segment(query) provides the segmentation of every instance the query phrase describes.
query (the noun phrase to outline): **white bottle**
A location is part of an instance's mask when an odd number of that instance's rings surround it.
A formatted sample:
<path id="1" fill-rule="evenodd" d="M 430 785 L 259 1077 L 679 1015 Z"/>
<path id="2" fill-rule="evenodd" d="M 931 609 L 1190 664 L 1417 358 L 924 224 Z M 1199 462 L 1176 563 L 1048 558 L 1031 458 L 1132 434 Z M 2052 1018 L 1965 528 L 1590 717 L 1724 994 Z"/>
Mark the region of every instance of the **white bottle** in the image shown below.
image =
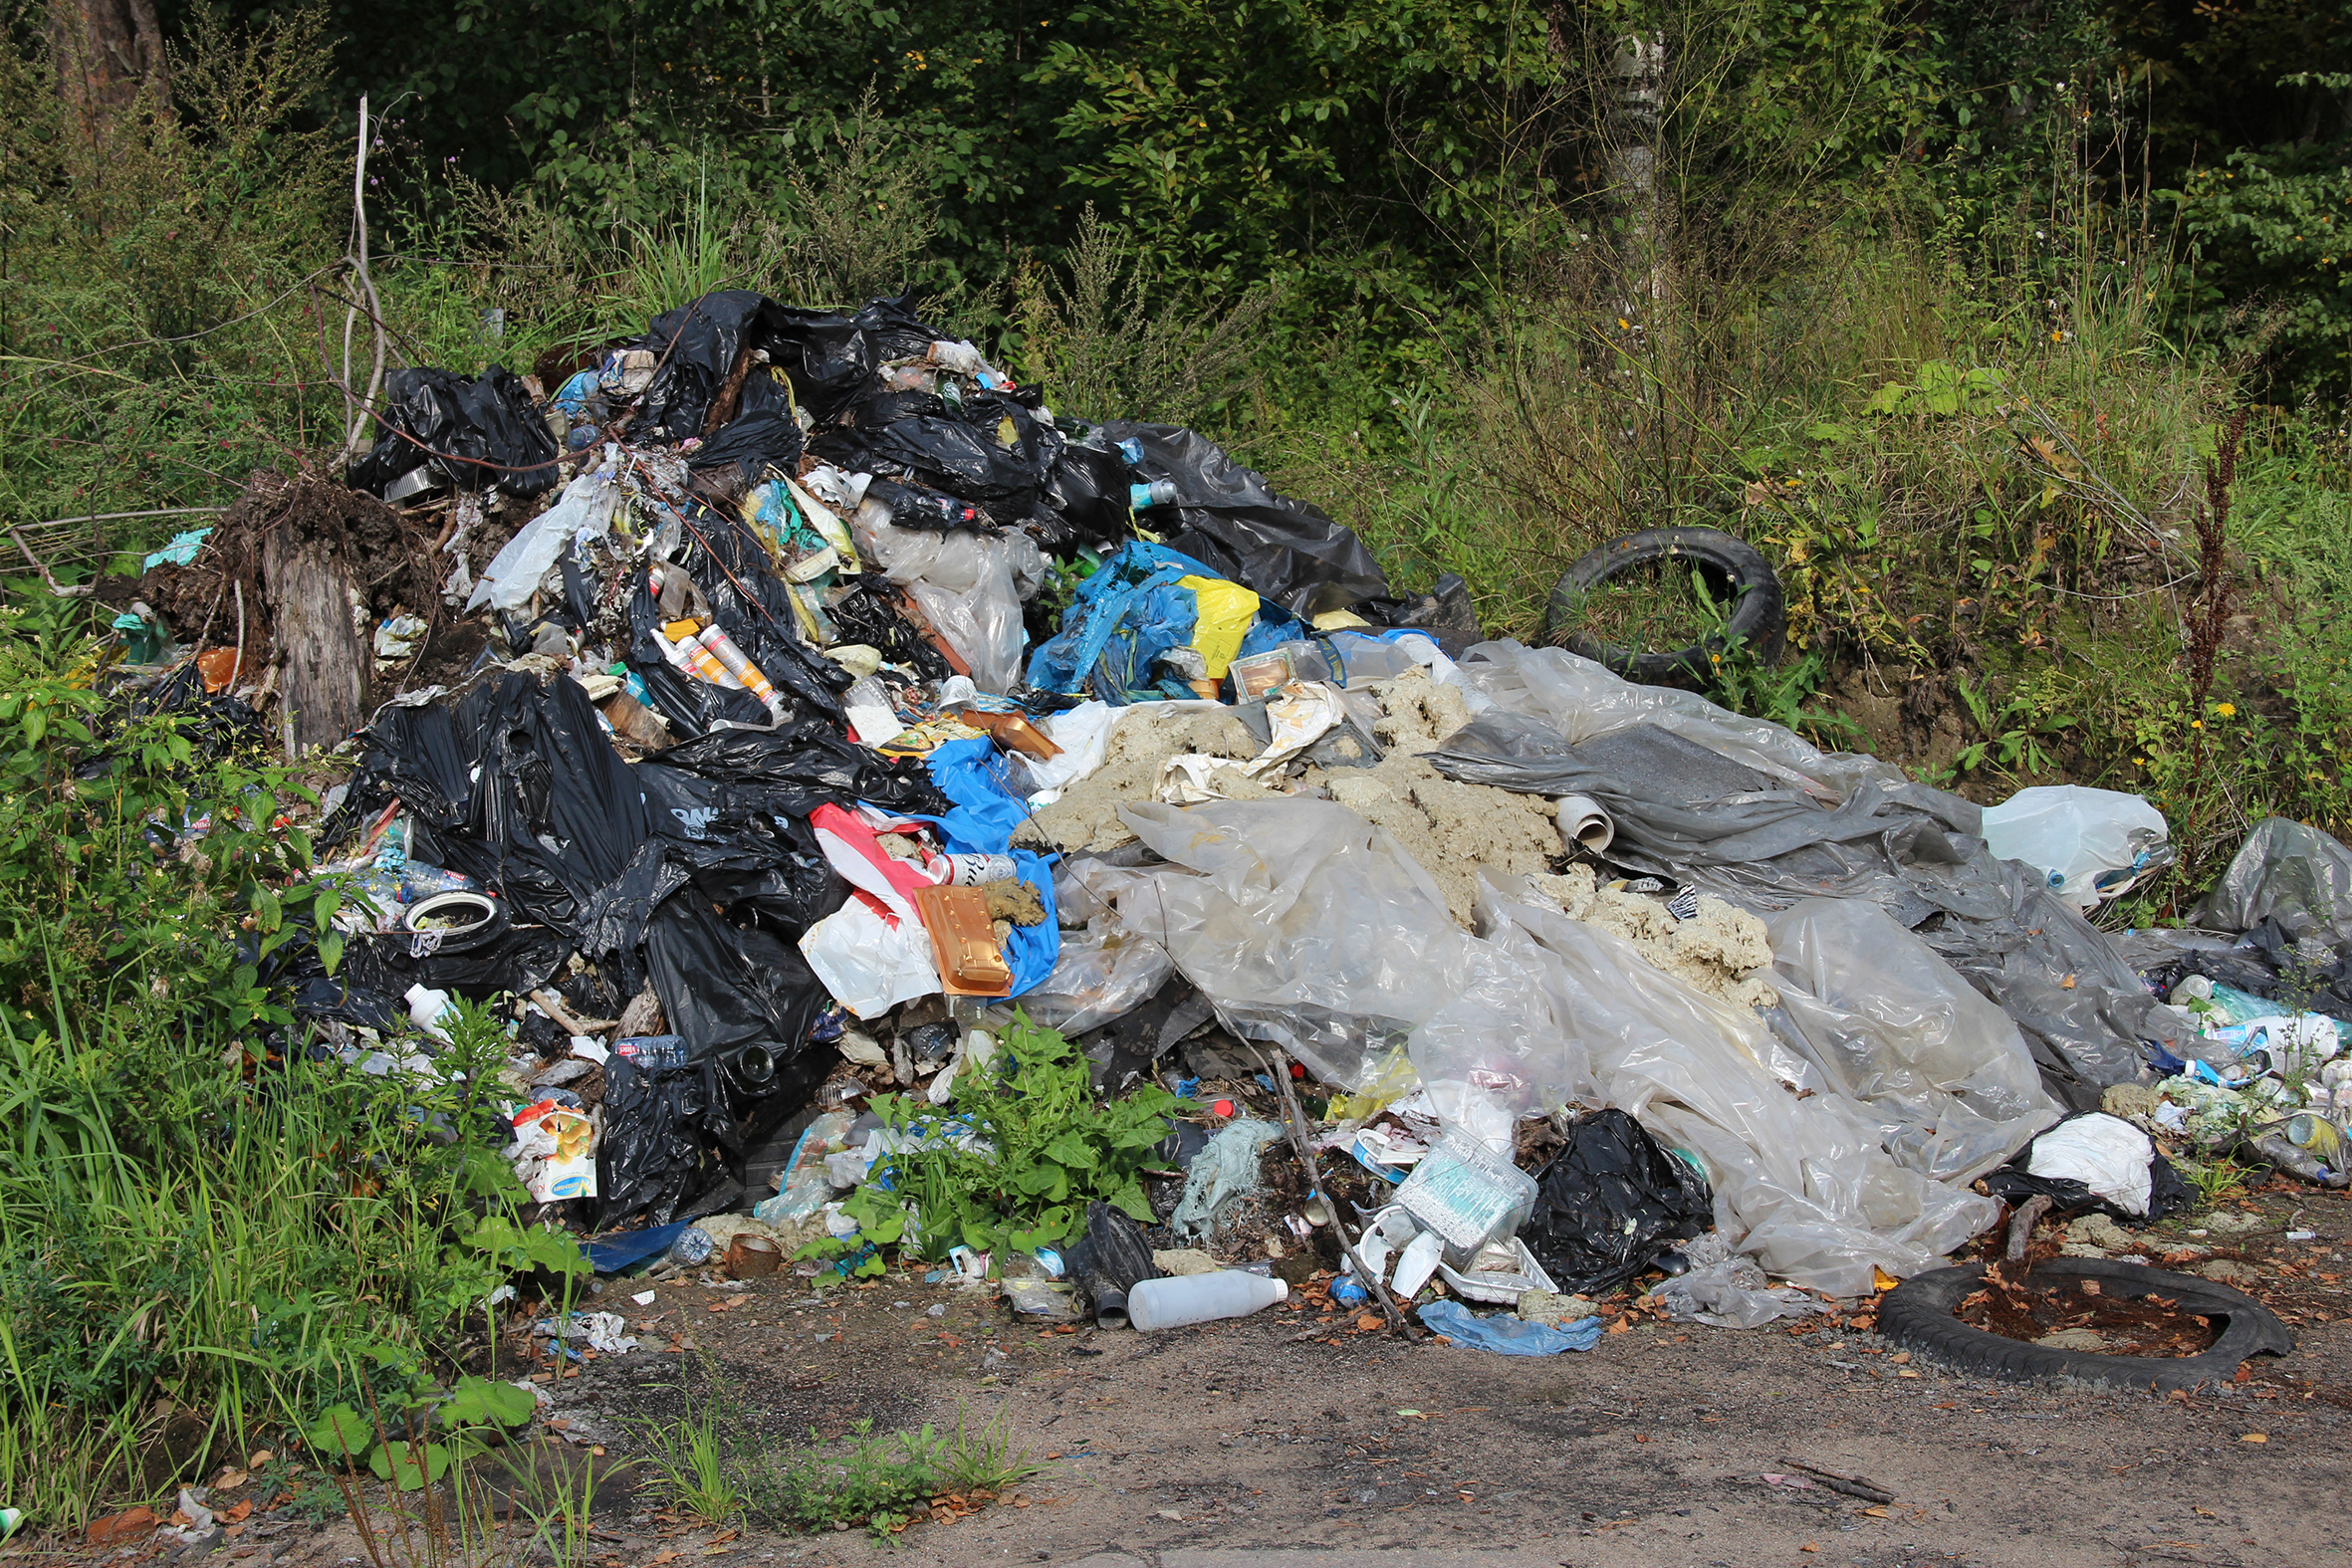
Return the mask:
<path id="1" fill-rule="evenodd" d="M 1244 1316 L 1285 1300 L 1289 1289 L 1282 1280 L 1241 1270 L 1218 1270 L 1210 1273 L 1139 1281 L 1128 1294 L 1128 1314 L 1135 1329 L 1150 1332 L 1212 1320 Z"/>
<path id="2" fill-rule="evenodd" d="M 440 1025 L 440 1019 L 453 1009 L 449 993 L 415 984 L 405 994 L 412 1021 L 429 1036 L 444 1043 L 448 1042 L 449 1036 Z"/>

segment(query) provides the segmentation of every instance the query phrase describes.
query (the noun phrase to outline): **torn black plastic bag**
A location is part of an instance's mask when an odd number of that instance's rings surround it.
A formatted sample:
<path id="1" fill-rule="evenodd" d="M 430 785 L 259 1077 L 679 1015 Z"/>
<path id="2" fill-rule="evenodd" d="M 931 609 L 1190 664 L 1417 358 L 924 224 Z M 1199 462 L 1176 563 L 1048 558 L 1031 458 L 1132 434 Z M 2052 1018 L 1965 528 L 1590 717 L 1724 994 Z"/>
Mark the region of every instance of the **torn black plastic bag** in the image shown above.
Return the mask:
<path id="1" fill-rule="evenodd" d="M 862 435 L 866 455 L 872 463 L 891 465 L 931 488 L 984 508 L 1000 523 L 1020 522 L 1034 509 L 1045 482 L 1050 459 L 1040 455 L 1037 424 L 1018 405 L 1005 403 L 999 416 L 988 420 L 956 415 L 903 418 Z M 1011 445 L 1002 440 L 1005 429 L 1027 427 Z"/>
<path id="2" fill-rule="evenodd" d="M 566 677 L 542 686 L 535 676 L 511 671 L 484 680 L 453 705 L 388 706 L 364 734 L 365 750 L 346 802 L 325 830 L 329 842 L 339 841 L 397 797 L 410 816 L 410 858 L 470 875 L 502 895 L 522 925 L 541 924 L 569 935 L 578 919 L 581 901 L 619 874 L 650 829 L 641 793 L 626 764 L 615 754 L 584 689 Z"/>
<path id="3" fill-rule="evenodd" d="M 821 427 L 838 419 L 870 386 L 879 361 L 875 358 L 872 337 L 854 319 L 834 313 L 795 308 L 779 308 L 774 317 L 773 339 L 769 347 L 772 360 L 789 382 L 795 396 Z"/>
<path id="4" fill-rule="evenodd" d="M 708 598 L 718 623 L 777 688 L 810 709 L 838 722 L 845 722 L 838 696 L 854 679 L 839 665 L 812 650 L 802 641 L 789 585 L 776 572 L 766 547 L 750 527 L 739 519 L 699 507 L 685 521 L 687 538 L 692 543 L 678 562 Z M 649 620 L 656 613 L 648 591 L 641 599 Z M 632 617 L 639 601 L 632 598 Z"/>
<path id="5" fill-rule="evenodd" d="M 1841 799 L 1822 797 L 1655 724 L 1637 723 L 1574 745 L 1542 720 L 1497 709 L 1481 714 L 1428 759 L 1447 778 L 1544 795 L 1588 794 L 1609 811 L 1617 829 L 1607 855 L 1614 864 L 1687 883 L 1756 913 L 1770 914 L 1813 895 L 1868 899 L 1913 930 L 2019 1024 L 2050 1092 L 2073 1109 L 2095 1106 L 2104 1085 L 2138 1079 L 2146 1059 L 2141 1040 L 2177 1040 L 2186 1027 L 2149 996 L 2110 942 L 2016 863 L 1994 859 L 1976 834 L 1981 808 L 1928 785 L 1860 774 Z"/>
<path id="6" fill-rule="evenodd" d="M 1132 535 L 1127 472 L 1123 459 L 1115 452 L 1065 441 L 1049 475 L 1039 503 L 1042 517 L 1031 526 L 1048 552 L 1062 552 L 1076 546 L 1112 548 Z"/>
<path id="7" fill-rule="evenodd" d="M 548 985 L 574 948 L 571 935 L 537 924 L 515 925 L 508 902 L 496 899 L 490 919 L 471 929 L 454 933 L 401 931 L 353 938 L 346 947 L 345 972 L 363 977 L 370 988 L 395 997 L 404 996 L 411 984 L 452 991 L 480 1001 L 500 992 L 524 994 Z"/>
<path id="8" fill-rule="evenodd" d="M 767 933 L 728 926 L 703 902 L 689 896 L 664 899 L 645 929 L 644 946 L 651 977 L 672 1032 L 683 1036 L 695 1057 L 722 1054 L 732 1047 L 760 1043 L 783 1055 L 800 1047 L 827 996 L 800 955 Z"/>
<path id="9" fill-rule="evenodd" d="M 796 473 L 803 446 L 801 431 L 788 410 L 769 408 L 742 412 L 687 454 L 688 469 L 698 471 L 732 467 L 748 482 L 757 481 L 764 471 L 772 467 L 782 473 Z"/>
<path id="10" fill-rule="evenodd" d="M 754 292 L 729 289 L 711 294 L 655 318 L 640 345 L 655 355 L 656 369 L 640 400 L 639 411 L 631 428 L 634 435 L 679 441 L 700 435 L 711 405 L 745 353 L 773 347 L 786 325 L 784 308 Z"/>
<path id="11" fill-rule="evenodd" d="M 602 1230 L 642 1213 L 649 1225 L 663 1225 L 728 1174 L 727 1151 L 735 1124 L 715 1061 L 707 1059 L 645 1073 L 617 1055 L 604 1065 L 603 1129 L 596 1154 L 600 1195 L 593 1229 Z"/>
<path id="12" fill-rule="evenodd" d="M 911 666 L 922 679 L 932 682 L 944 681 L 953 672 L 941 652 L 906 615 L 900 603 L 901 588 L 890 582 L 884 572 L 868 571 L 850 579 L 828 612 L 844 640 L 874 647 L 883 654 L 886 662 Z"/>
<path id="13" fill-rule="evenodd" d="M 891 760 L 848 741 L 839 731 L 811 718 L 772 731 L 723 729 L 661 752 L 659 766 L 731 784 L 756 810 L 804 818 L 820 804 L 865 800 L 906 814 L 943 815 L 953 807 L 919 760 Z"/>
<path id="14" fill-rule="evenodd" d="M 816 922 L 839 908 L 848 887 L 826 860 L 805 817 L 775 810 L 779 797 L 758 785 L 744 786 L 649 761 L 638 766 L 637 776 L 669 860 L 685 869 L 698 893 L 733 912 L 741 909 L 757 915 L 762 923 L 795 940 Z"/>
<path id="15" fill-rule="evenodd" d="M 1585 1115 L 1567 1127 L 1567 1145 L 1540 1174 L 1533 1209 L 1517 1233 L 1563 1292 L 1591 1294 L 1609 1290 L 1644 1271 L 1678 1242 L 1704 1234 L 1714 1225 L 1710 1185 L 1695 1167 L 1667 1152 L 1633 1116 L 1612 1107 Z"/>
<path id="16" fill-rule="evenodd" d="M 1114 420 L 1099 427 L 1111 442 L 1138 441 L 1145 457 L 1137 478 L 1173 480 L 1178 494 L 1173 508 L 1156 508 L 1139 520 L 1164 536 L 1164 544 L 1305 618 L 1389 594 L 1386 579 L 1371 553 L 1353 533 L 1311 506 L 1277 495 L 1260 474 L 1233 461 L 1219 446 L 1193 431 L 1167 426 Z"/>
<path id="17" fill-rule="evenodd" d="M 349 484 L 380 497 L 395 480 L 428 463 L 435 476 L 460 491 L 476 491 L 494 485 L 506 494 L 528 497 L 544 493 L 557 485 L 558 445 L 519 377 L 503 367 L 493 365 L 474 380 L 434 367 L 395 369 L 385 375 L 385 406 L 375 414 L 376 439 L 369 452 L 349 469 Z"/>

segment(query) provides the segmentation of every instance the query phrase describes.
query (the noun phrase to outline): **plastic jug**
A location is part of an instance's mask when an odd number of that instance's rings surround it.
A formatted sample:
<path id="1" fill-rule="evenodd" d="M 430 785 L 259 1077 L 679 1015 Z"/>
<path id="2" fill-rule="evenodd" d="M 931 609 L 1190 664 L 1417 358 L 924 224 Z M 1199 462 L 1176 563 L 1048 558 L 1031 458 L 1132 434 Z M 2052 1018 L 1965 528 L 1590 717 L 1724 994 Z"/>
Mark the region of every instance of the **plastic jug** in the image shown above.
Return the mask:
<path id="1" fill-rule="evenodd" d="M 1287 1299 L 1288 1287 L 1282 1280 L 1243 1271 L 1227 1269 L 1201 1274 L 1139 1281 L 1127 1295 L 1128 1319 L 1138 1331 L 1152 1332 L 1218 1319 L 1245 1316 Z"/>

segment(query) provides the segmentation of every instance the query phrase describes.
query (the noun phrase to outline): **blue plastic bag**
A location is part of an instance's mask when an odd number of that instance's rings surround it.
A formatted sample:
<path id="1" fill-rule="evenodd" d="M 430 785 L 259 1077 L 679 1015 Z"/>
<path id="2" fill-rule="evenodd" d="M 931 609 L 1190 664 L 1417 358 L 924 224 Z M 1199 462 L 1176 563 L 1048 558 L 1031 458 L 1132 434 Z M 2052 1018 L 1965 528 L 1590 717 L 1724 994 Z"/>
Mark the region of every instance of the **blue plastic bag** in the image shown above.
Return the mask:
<path id="1" fill-rule="evenodd" d="M 1002 947 L 1014 981 L 1009 997 L 1017 997 L 1043 983 L 1053 972 L 1058 960 L 1058 929 L 1051 858 L 1011 846 L 1012 833 L 1028 816 L 1027 803 L 1002 781 L 1005 759 L 991 740 L 978 738 L 942 743 L 927 760 L 933 781 L 955 805 L 944 817 L 923 818 L 938 825 L 950 853 L 1011 854 L 1019 877 L 1036 887 L 1046 919 L 1030 927 L 1014 926 Z"/>
<path id="2" fill-rule="evenodd" d="M 1605 1330 L 1602 1320 L 1591 1316 L 1557 1328 L 1501 1314 L 1482 1319 L 1457 1301 L 1441 1299 L 1418 1308 L 1422 1324 L 1459 1345 L 1511 1356 L 1534 1357 L 1592 1349 Z"/>

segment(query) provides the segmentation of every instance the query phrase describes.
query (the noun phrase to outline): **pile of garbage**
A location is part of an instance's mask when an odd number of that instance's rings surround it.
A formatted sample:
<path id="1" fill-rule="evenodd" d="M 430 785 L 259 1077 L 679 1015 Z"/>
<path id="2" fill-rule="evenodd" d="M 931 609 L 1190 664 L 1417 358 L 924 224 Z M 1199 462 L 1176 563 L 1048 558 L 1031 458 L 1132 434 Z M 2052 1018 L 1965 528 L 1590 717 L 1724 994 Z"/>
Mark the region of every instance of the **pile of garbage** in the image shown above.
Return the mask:
<path id="1" fill-rule="evenodd" d="M 368 1072 L 441 1073 L 451 995 L 489 1002 L 508 1022 L 514 1166 L 545 1214 L 593 1236 L 598 1267 L 690 1266 L 748 1232 L 812 1269 L 871 1267 L 890 1248 L 1007 1289 L 1026 1309 L 1187 1322 L 1302 1287 L 1518 1354 L 1590 1345 L 1593 1296 L 1665 1269 L 1657 1298 L 1682 1317 L 1751 1327 L 1936 1267 L 2028 1190 L 2146 1223 L 2177 1184 L 2163 1153 L 2252 1151 L 2293 1176 L 2342 1187 L 2351 1094 L 2332 1011 L 2352 1007 L 2352 852 L 2296 823 L 2262 823 L 2190 929 L 2106 935 L 2085 914 L 2168 858 L 2162 814 L 2106 790 L 2028 790 L 1994 810 L 1561 649 L 1482 640 L 1460 579 L 1399 596 L 1356 537 L 1187 429 L 1067 415 L 893 300 L 836 315 L 716 293 L 535 374 L 394 371 L 375 441 L 300 550 L 274 541 L 301 498 L 259 493 L 212 538 L 157 558 L 122 628 L 176 699 L 237 709 L 342 689 L 301 628 L 364 643 L 318 872 L 348 886 L 342 964 L 295 944 L 272 959 L 316 1049 Z M 1077 1136 L 1006 1179 L 1036 1200 L 1024 1240 L 983 1249 L 902 1195 L 928 1154 L 1007 1159 L 982 1135 L 986 1095 L 1028 1093 L 1064 1045 L 1086 1064 L 1084 1101 L 1158 1092 L 1168 1110 L 1126 1137 L 1140 1184 L 1120 1203 L 1069 1198 L 1098 1145 Z M 234 588 L 237 645 L 177 648 L 164 606 L 220 602 Z M 296 614 L 314 576 L 366 618 Z M 358 571 L 362 535 L 404 553 Z"/>

